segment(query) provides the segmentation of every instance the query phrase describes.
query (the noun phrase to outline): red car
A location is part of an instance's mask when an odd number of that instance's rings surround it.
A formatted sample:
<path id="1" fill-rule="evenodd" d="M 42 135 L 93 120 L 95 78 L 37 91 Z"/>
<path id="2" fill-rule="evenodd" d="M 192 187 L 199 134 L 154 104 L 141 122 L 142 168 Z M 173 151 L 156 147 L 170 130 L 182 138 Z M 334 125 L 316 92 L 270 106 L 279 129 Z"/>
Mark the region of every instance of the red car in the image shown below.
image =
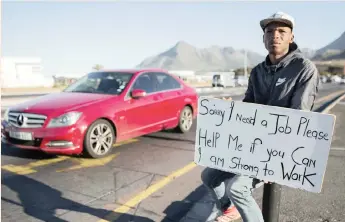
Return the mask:
<path id="1" fill-rule="evenodd" d="M 12 107 L 6 111 L 2 126 L 2 140 L 19 148 L 40 150 L 52 154 L 65 154 L 69 155 L 85 153 L 94 158 L 104 157 L 109 153 L 114 143 L 126 140 L 166 129 L 176 129 L 183 133 L 190 130 L 197 113 L 197 94 L 195 90 L 176 77 L 163 70 L 150 69 L 146 70 L 116 70 L 92 72 L 83 77 L 59 93 L 52 93 Z"/>

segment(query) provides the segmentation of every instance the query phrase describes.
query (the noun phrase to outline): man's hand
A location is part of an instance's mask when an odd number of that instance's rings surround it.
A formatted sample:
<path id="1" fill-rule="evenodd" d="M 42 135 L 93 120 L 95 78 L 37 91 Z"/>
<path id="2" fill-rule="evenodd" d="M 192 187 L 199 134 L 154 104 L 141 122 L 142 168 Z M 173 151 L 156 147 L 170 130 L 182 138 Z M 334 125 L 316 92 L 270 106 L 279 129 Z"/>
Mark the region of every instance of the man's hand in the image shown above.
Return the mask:
<path id="1" fill-rule="evenodd" d="M 232 100 L 232 98 L 231 97 L 225 98 L 227 97 L 223 97 L 222 100 Z"/>

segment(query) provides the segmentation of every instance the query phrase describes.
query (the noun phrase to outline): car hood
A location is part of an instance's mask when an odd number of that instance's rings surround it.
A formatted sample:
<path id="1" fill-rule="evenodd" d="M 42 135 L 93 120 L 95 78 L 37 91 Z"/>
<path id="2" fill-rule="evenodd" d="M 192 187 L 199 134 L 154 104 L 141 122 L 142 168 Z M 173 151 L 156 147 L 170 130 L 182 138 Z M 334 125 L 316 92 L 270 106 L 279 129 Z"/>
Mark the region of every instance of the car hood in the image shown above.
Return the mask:
<path id="1" fill-rule="evenodd" d="M 93 104 L 98 103 L 118 96 L 114 95 L 97 94 L 85 93 L 75 93 L 61 92 L 59 93 L 53 93 L 43 96 L 38 97 L 34 99 L 28 101 L 11 107 L 11 110 L 30 112 L 34 113 L 47 115 L 58 112 L 66 112 L 70 110 L 73 110 L 81 108 L 84 106 L 89 106 Z"/>

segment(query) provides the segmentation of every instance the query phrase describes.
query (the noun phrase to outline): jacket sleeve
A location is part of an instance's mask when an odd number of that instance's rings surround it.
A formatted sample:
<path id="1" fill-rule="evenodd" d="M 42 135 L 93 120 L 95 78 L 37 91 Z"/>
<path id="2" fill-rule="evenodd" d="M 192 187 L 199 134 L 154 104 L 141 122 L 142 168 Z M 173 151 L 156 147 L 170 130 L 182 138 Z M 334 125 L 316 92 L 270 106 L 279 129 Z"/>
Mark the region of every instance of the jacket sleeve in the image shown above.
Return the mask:
<path id="1" fill-rule="evenodd" d="M 245 98 L 244 96 L 243 102 L 254 103 L 255 101 L 253 86 L 253 80 L 255 73 L 255 67 L 251 72 L 248 80 L 248 84 L 247 89 L 245 93 Z"/>
<path id="2" fill-rule="evenodd" d="M 319 74 L 317 69 L 315 65 L 310 61 L 306 62 L 301 72 L 301 77 L 297 83 L 296 84 L 295 91 L 293 94 L 291 108 L 295 109 L 306 110 L 312 110 L 314 105 L 315 99 L 318 92 L 319 84 Z"/>

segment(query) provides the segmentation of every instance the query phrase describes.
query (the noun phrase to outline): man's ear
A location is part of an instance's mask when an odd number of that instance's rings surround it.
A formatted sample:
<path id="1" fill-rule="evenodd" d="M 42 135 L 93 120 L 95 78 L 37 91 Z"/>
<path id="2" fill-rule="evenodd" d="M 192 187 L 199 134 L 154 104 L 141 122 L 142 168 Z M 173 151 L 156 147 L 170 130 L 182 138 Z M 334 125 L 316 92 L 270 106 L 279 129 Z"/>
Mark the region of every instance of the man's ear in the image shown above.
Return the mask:
<path id="1" fill-rule="evenodd" d="M 295 42 L 294 41 L 294 34 L 292 34 L 290 42 L 291 43 Z"/>
<path id="2" fill-rule="evenodd" d="M 264 39 L 265 37 L 263 33 L 263 40 L 262 38 L 263 42 L 264 43 L 265 43 Z"/>

